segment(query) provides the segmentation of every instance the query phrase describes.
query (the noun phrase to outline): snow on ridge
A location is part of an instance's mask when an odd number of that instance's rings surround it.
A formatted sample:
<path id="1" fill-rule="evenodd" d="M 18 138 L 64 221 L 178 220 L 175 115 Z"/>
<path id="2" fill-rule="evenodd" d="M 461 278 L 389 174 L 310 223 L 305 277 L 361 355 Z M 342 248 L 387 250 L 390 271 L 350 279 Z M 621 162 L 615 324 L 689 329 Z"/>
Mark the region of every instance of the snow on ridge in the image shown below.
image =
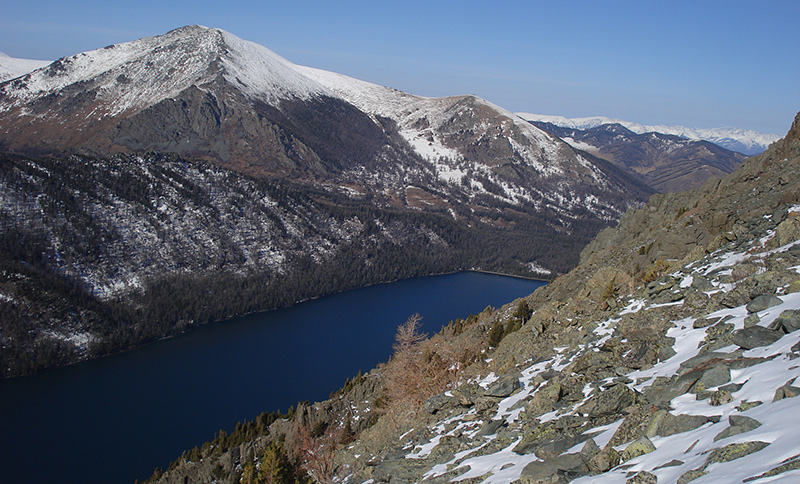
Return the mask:
<path id="1" fill-rule="evenodd" d="M 221 59 L 225 71 L 223 75 L 230 83 L 238 86 L 246 95 L 272 102 L 293 97 L 305 99 L 324 94 L 332 94 L 322 84 L 305 75 L 293 64 L 262 45 L 247 41 L 220 29 L 214 29 L 223 36 L 225 46 L 230 48 Z"/>
<path id="2" fill-rule="evenodd" d="M 554 115 L 544 115 L 529 113 L 517 113 L 520 117 L 529 121 L 537 121 L 550 123 L 561 127 L 584 130 L 607 124 L 619 124 L 635 133 L 640 134 L 652 132 L 678 136 L 693 140 L 705 140 L 725 146 L 736 143 L 753 152 L 760 152 L 783 136 L 767 133 L 761 133 L 751 130 L 730 127 L 712 128 L 708 129 L 679 126 L 655 125 L 644 125 L 634 122 L 601 116 L 570 118 Z"/>
<path id="3" fill-rule="evenodd" d="M 0 51 L 0 82 L 15 78 L 29 73 L 35 70 L 50 64 L 51 61 L 14 58 Z"/>
<path id="4" fill-rule="evenodd" d="M 213 80 L 221 73 L 226 80 L 238 88 L 246 95 L 269 102 L 290 98 L 307 98 L 327 92 L 320 84 L 298 73 L 292 64 L 263 46 L 241 39 L 223 30 L 194 25 L 176 29 L 165 34 L 118 44 L 60 59 L 46 68 L 35 71 L 22 78 L 7 94 L 21 104 L 48 93 L 57 92 L 77 83 L 87 82 L 98 89 L 97 99 L 105 106 L 90 114 L 95 117 L 112 116 L 126 111 L 142 109 L 174 96 L 193 85 L 200 87 Z"/>

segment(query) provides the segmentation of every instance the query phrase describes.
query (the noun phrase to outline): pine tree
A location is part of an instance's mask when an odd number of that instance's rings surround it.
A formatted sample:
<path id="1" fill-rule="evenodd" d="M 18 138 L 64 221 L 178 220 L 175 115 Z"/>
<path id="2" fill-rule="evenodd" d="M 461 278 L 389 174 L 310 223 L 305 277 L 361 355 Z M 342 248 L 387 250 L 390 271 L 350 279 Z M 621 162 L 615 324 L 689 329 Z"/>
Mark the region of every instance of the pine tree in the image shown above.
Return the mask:
<path id="1" fill-rule="evenodd" d="M 269 484 L 283 484 L 292 482 L 292 466 L 284 450 L 282 442 L 272 441 L 267 447 L 261 460 L 258 477 L 258 483 Z"/>

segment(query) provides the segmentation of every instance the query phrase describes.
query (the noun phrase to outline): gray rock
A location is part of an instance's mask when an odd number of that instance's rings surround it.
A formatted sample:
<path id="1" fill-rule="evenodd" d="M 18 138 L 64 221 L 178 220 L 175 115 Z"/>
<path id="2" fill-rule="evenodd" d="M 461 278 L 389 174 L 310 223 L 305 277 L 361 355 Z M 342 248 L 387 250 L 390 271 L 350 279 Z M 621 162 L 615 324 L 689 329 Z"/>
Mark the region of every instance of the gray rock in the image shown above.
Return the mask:
<path id="1" fill-rule="evenodd" d="M 590 439 L 586 441 L 583 447 L 579 453 L 587 464 L 592 459 L 601 452 L 601 450 L 594 440 L 590 438 Z"/>
<path id="2" fill-rule="evenodd" d="M 676 385 L 654 385 L 646 388 L 644 391 L 644 396 L 646 401 L 659 408 L 669 408 L 672 399 L 686 392 L 686 390 L 681 391 L 680 387 Z"/>
<path id="3" fill-rule="evenodd" d="M 715 359 L 723 360 L 731 358 L 729 354 L 713 352 L 704 352 L 706 353 L 701 353 L 687 360 L 680 365 L 679 372 L 681 379 L 686 372 L 695 368 L 702 364 Z"/>
<path id="4" fill-rule="evenodd" d="M 626 484 L 657 484 L 657 477 L 653 474 L 649 472 L 645 471 L 641 471 L 626 480 Z"/>
<path id="5" fill-rule="evenodd" d="M 725 361 L 705 371 L 695 385 L 701 385 L 705 388 L 710 388 L 722 385 L 730 381 L 730 371 Z"/>
<path id="6" fill-rule="evenodd" d="M 469 384 L 464 384 L 452 390 L 451 394 L 457 399 L 459 404 L 466 407 L 471 407 L 482 397 L 483 389 L 478 385 L 474 383 L 467 383 Z"/>
<path id="7" fill-rule="evenodd" d="M 519 379 L 517 377 L 507 376 L 503 376 L 488 386 L 483 393 L 486 396 L 504 398 L 509 396 L 520 387 Z"/>
<path id="8" fill-rule="evenodd" d="M 619 464 L 620 460 L 619 455 L 613 447 L 608 446 L 590 460 L 588 464 L 590 471 L 594 473 L 601 473 L 606 471 Z"/>
<path id="9" fill-rule="evenodd" d="M 443 394 L 437 394 L 427 399 L 423 404 L 423 410 L 430 414 L 434 414 L 440 411 L 448 408 L 452 408 L 456 406 L 456 402 L 454 398 L 447 396 Z"/>
<path id="10" fill-rule="evenodd" d="M 713 284 L 709 280 L 702 276 L 698 274 L 692 276 L 692 280 L 691 287 L 699 291 L 710 291 L 714 289 Z"/>
<path id="11" fill-rule="evenodd" d="M 719 462 L 729 462 L 740 458 L 761 450 L 771 444 L 759 441 L 752 441 L 750 442 L 745 442 L 730 444 L 724 447 L 712 450 L 708 459 L 708 464 L 711 464 Z"/>
<path id="12" fill-rule="evenodd" d="M 696 329 L 707 327 L 712 325 L 716 323 L 718 321 L 715 319 L 710 319 L 703 317 L 699 318 L 697 318 L 693 323 L 693 328 Z"/>
<path id="13" fill-rule="evenodd" d="M 608 415 L 616 415 L 621 413 L 625 408 L 630 406 L 637 402 L 639 398 L 638 394 L 625 385 L 616 385 L 608 389 L 603 391 L 595 398 L 585 404 L 580 408 L 588 409 L 588 413 L 590 417 L 594 417 Z"/>
<path id="14" fill-rule="evenodd" d="M 646 436 L 643 436 L 638 439 L 627 446 L 622 453 L 621 457 L 622 461 L 627 461 L 636 457 L 653 452 L 657 449 Z"/>
<path id="15" fill-rule="evenodd" d="M 751 327 L 755 325 L 759 322 L 760 322 L 760 319 L 756 313 L 752 313 L 745 317 L 744 322 L 744 326 L 747 328 Z"/>
<path id="16" fill-rule="evenodd" d="M 743 384 L 737 383 L 731 383 L 722 386 L 718 389 L 721 391 L 726 391 L 732 393 L 733 393 L 740 390 L 743 386 Z"/>
<path id="17" fill-rule="evenodd" d="M 773 402 L 787 398 L 792 398 L 797 397 L 800 393 L 800 388 L 790 385 L 791 382 L 787 382 L 785 385 L 777 389 L 773 398 Z"/>
<path id="18" fill-rule="evenodd" d="M 563 454 L 557 457 L 543 461 L 535 461 L 528 464 L 523 470 L 520 476 L 519 482 L 526 484 L 565 484 L 580 476 L 588 474 L 589 469 L 584 462 L 580 454 Z"/>
<path id="19" fill-rule="evenodd" d="M 751 326 L 735 332 L 731 337 L 731 342 L 745 349 L 751 349 L 769 345 L 780 339 L 782 335 L 780 332 L 760 326 Z"/>
<path id="20" fill-rule="evenodd" d="M 668 436 L 693 430 L 704 425 L 712 420 L 705 416 L 697 415 L 688 415 L 684 414 L 678 415 L 667 414 L 664 418 L 659 426 L 657 434 L 661 436 Z"/>
<path id="21" fill-rule="evenodd" d="M 484 424 L 479 432 L 479 435 L 484 436 L 491 435 L 495 434 L 500 427 L 501 427 L 504 422 L 503 420 L 489 420 Z"/>
<path id="22" fill-rule="evenodd" d="M 706 474 L 705 470 L 699 469 L 695 469 L 686 472 L 679 477 L 676 484 L 685 484 L 694 480 Z"/>
<path id="23" fill-rule="evenodd" d="M 784 302 L 781 299 L 773 295 L 763 294 L 765 295 L 760 295 L 751 300 L 746 306 L 747 311 L 751 313 L 756 313 L 781 304 Z"/>
<path id="24" fill-rule="evenodd" d="M 786 310 L 781 313 L 769 327 L 775 330 L 782 331 L 787 334 L 796 331 L 800 328 L 800 310 Z"/>
<path id="25" fill-rule="evenodd" d="M 730 415 L 729 420 L 730 426 L 725 429 L 712 439 L 716 441 L 735 435 L 751 431 L 761 426 L 760 422 L 750 417 L 739 415 Z"/>

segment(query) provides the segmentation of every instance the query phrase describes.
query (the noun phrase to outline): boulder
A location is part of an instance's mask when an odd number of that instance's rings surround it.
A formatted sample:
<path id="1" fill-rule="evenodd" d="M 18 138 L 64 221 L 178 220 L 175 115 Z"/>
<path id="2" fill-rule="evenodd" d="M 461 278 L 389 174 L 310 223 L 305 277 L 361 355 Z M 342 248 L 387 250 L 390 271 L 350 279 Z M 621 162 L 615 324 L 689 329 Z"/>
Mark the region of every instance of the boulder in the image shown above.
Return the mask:
<path id="1" fill-rule="evenodd" d="M 713 438 L 715 442 L 731 436 L 751 431 L 761 426 L 760 422 L 750 417 L 739 415 L 730 415 L 729 420 L 730 426 L 725 429 Z"/>
<path id="2" fill-rule="evenodd" d="M 680 476 L 677 481 L 677 484 L 686 484 L 706 474 L 706 472 L 702 469 L 694 469 L 689 471 L 688 471 Z"/>
<path id="3" fill-rule="evenodd" d="M 437 394 L 427 399 L 423 404 L 423 410 L 430 414 L 436 414 L 437 412 L 457 406 L 457 402 L 455 398 L 442 394 Z"/>
<path id="4" fill-rule="evenodd" d="M 630 444 L 625 448 L 621 455 L 621 460 L 626 461 L 654 451 L 657 449 L 652 442 L 645 436 L 643 436 Z"/>
<path id="5" fill-rule="evenodd" d="M 580 452 L 580 454 L 584 460 L 587 464 L 597 455 L 601 452 L 601 450 L 594 440 L 590 438 L 590 439 L 586 441 Z"/>
<path id="6" fill-rule="evenodd" d="M 519 483 L 530 484 L 565 484 L 581 476 L 588 474 L 589 470 L 580 454 L 563 454 L 557 457 L 543 461 L 535 461 L 528 464 L 523 470 L 519 479 Z"/>
<path id="7" fill-rule="evenodd" d="M 755 441 L 743 442 L 731 444 L 724 447 L 712 450 L 708 459 L 708 464 L 711 464 L 721 462 L 729 462 L 740 458 L 761 450 L 770 445 L 767 442 Z"/>
<path id="8" fill-rule="evenodd" d="M 590 417 L 594 417 L 610 415 L 617 415 L 624 412 L 623 410 L 637 402 L 639 398 L 638 394 L 627 386 L 620 384 L 602 391 L 588 402 L 581 407 L 584 413 L 588 413 Z"/>
<path id="9" fill-rule="evenodd" d="M 645 471 L 641 471 L 626 480 L 626 484 L 657 484 L 657 477 L 653 474 L 649 472 Z"/>
<path id="10" fill-rule="evenodd" d="M 781 332 L 770 329 L 760 326 L 751 326 L 735 332 L 731 338 L 731 342 L 745 349 L 751 349 L 764 346 L 768 346 L 778 340 L 783 336 Z"/>
<path id="11" fill-rule="evenodd" d="M 517 377 L 509 376 L 503 376 L 488 386 L 483 393 L 486 396 L 504 398 L 509 396 L 520 387 L 519 379 Z"/>
<path id="12" fill-rule="evenodd" d="M 484 423 L 479 433 L 480 436 L 484 436 L 491 435 L 495 434 L 499 428 L 503 425 L 504 421 L 502 420 L 490 420 Z"/>
<path id="13" fill-rule="evenodd" d="M 714 289 L 713 284 L 706 278 L 698 274 L 692 275 L 692 282 L 690 287 L 702 292 L 710 291 Z"/>
<path id="14" fill-rule="evenodd" d="M 769 328 L 789 334 L 800 329 L 800 310 L 787 310 L 782 312 L 774 322 L 769 325 Z"/>
<path id="15" fill-rule="evenodd" d="M 720 363 L 704 371 L 701 376 L 695 384 L 693 388 L 704 389 L 720 386 L 730 381 L 730 371 L 726 362 L 720 362 Z"/>
<path id="16" fill-rule="evenodd" d="M 620 460 L 620 456 L 613 447 L 606 447 L 601 452 L 596 455 L 588 462 L 588 466 L 591 472 L 596 473 L 601 473 L 609 470 L 619 464 Z"/>
<path id="17" fill-rule="evenodd" d="M 791 381 L 783 386 L 777 389 L 773 398 L 773 402 L 787 398 L 792 398 L 797 397 L 800 393 L 800 388 L 790 385 Z"/>
<path id="18" fill-rule="evenodd" d="M 765 295 L 760 295 L 751 300 L 746 306 L 747 311 L 751 313 L 756 313 L 781 304 L 784 302 L 781 299 L 773 295 L 763 294 Z"/>
<path id="19" fill-rule="evenodd" d="M 666 414 L 658 428 L 657 434 L 664 437 L 693 430 L 713 420 L 708 417 L 700 415 L 688 415 L 684 414 L 678 415 Z"/>

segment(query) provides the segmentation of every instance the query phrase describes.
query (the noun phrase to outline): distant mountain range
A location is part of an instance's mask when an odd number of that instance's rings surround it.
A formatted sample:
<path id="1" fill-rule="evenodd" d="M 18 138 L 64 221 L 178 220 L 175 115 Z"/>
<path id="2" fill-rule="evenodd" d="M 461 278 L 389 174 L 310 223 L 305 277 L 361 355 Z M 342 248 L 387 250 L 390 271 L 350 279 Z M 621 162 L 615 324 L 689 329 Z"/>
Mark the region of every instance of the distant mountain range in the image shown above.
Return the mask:
<path id="1" fill-rule="evenodd" d="M 577 149 L 581 149 L 603 158 L 638 176 L 650 186 L 661 192 L 681 191 L 701 186 L 710 178 L 721 178 L 734 171 L 746 157 L 744 154 L 728 150 L 708 141 L 700 140 L 692 140 L 674 135 L 652 132 L 638 134 L 619 124 L 604 124 L 583 130 L 574 128 L 559 127 L 553 124 L 537 121 L 531 121 L 534 125 L 559 137 Z"/>
<path id="2" fill-rule="evenodd" d="M 567 118 L 562 116 L 525 113 L 516 113 L 522 118 L 528 120 L 549 123 L 561 127 L 585 130 L 604 125 L 618 124 L 637 134 L 641 134 L 653 132 L 678 136 L 687 139 L 709 141 L 730 150 L 749 155 L 753 155 L 761 153 L 772 143 L 780 139 L 781 135 L 760 133 L 750 130 L 729 127 L 708 129 L 690 128 L 681 126 L 645 125 L 628 121 L 600 116 L 575 118 Z"/>

